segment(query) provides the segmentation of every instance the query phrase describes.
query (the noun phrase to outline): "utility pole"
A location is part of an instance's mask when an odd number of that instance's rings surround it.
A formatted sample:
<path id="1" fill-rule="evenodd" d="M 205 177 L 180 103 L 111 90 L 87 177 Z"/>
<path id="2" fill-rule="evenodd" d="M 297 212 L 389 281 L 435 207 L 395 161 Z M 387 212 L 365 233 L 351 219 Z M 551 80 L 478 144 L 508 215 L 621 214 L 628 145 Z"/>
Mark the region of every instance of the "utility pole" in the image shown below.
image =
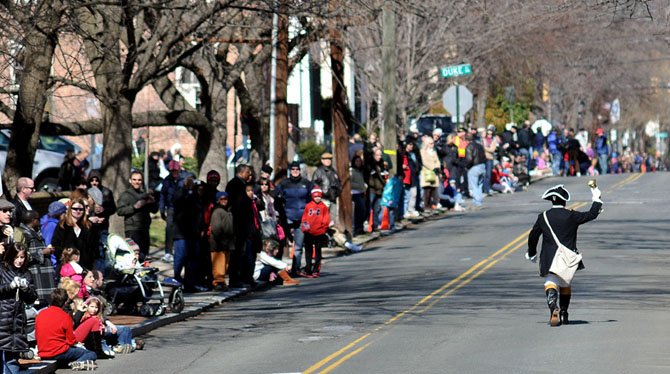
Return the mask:
<path id="1" fill-rule="evenodd" d="M 397 175 L 397 145 L 396 122 L 396 75 L 397 67 L 396 44 L 396 16 L 391 1 L 385 1 L 382 11 L 382 62 L 383 80 L 382 84 L 383 96 L 383 114 L 382 143 L 384 146 L 384 153 L 390 156 L 393 164 L 392 171 L 393 175 Z"/>
<path id="2" fill-rule="evenodd" d="M 335 167 L 342 185 L 342 192 L 339 198 L 337 228 L 341 232 L 352 232 L 353 218 L 353 214 L 351 188 L 351 179 L 349 171 L 348 143 L 348 138 L 346 116 L 347 109 L 344 83 L 343 44 L 342 36 L 335 20 L 331 20 L 330 29 L 330 51 L 332 75 L 333 98 L 332 101 L 332 120 L 335 145 Z M 335 10 L 340 6 L 339 1 L 334 0 L 329 3 L 331 10 Z"/>
<path id="3" fill-rule="evenodd" d="M 277 19 L 276 57 L 275 66 L 274 109 L 274 131 L 271 135 L 270 143 L 274 145 L 270 155 L 271 165 L 275 171 L 284 168 L 288 165 L 287 155 L 288 133 L 288 113 L 287 96 L 288 74 L 288 57 L 289 41 L 288 30 L 289 21 L 287 13 L 287 0 L 281 0 L 278 14 L 274 14 Z"/>

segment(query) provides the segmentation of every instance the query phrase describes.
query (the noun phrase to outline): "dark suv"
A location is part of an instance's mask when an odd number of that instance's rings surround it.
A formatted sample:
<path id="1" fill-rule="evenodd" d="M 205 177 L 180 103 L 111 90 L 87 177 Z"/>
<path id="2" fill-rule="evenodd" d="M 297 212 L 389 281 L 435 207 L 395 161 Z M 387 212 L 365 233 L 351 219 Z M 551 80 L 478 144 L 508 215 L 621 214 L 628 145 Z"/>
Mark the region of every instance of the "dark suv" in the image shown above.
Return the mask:
<path id="1" fill-rule="evenodd" d="M 424 115 L 419 118 L 416 123 L 417 127 L 419 133 L 423 135 L 432 135 L 433 130 L 440 127 L 445 135 L 450 133 L 454 130 L 452 120 L 451 122 L 451 117 L 442 115 Z"/>

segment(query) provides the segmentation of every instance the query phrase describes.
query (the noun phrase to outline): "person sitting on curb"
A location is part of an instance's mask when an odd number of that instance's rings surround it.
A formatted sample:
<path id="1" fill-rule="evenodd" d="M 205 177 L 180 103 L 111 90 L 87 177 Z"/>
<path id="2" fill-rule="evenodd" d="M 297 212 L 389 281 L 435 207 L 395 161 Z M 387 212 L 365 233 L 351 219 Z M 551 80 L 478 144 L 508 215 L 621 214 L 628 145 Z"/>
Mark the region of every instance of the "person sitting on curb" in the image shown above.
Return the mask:
<path id="1" fill-rule="evenodd" d="M 263 249 L 259 254 L 255 266 L 254 275 L 254 279 L 261 281 L 278 282 L 286 286 L 300 285 L 300 282 L 290 277 L 289 273 L 291 266 L 275 258 L 276 255 L 279 249 L 279 243 L 274 240 L 265 240 L 263 243 Z"/>
<path id="2" fill-rule="evenodd" d="M 76 346 L 77 342 L 74 333 L 72 318 L 62 309 L 69 300 L 67 291 L 59 288 L 54 290 L 49 297 L 51 301 L 50 306 L 39 313 L 36 318 L 35 323 L 35 334 L 39 350 L 39 354 L 42 359 L 52 359 L 57 361 L 59 365 L 68 366 L 73 370 L 81 371 L 86 370 L 94 370 L 98 367 L 95 361 L 97 357 L 95 353 L 79 346 Z"/>

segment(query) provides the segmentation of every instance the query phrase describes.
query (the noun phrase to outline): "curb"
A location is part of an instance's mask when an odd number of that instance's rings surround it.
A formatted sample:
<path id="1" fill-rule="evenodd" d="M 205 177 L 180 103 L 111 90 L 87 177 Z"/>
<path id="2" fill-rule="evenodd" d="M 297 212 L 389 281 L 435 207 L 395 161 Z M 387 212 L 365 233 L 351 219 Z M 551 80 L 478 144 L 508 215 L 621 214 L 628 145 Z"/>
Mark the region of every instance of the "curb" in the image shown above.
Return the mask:
<path id="1" fill-rule="evenodd" d="M 198 297 L 204 299 L 204 301 L 197 302 L 187 307 L 180 313 L 166 313 L 165 315 L 151 318 L 143 322 L 130 326 L 132 332 L 132 336 L 135 337 L 146 334 L 153 330 L 173 323 L 180 322 L 198 315 L 225 302 L 234 298 L 246 295 L 255 291 L 260 291 L 270 287 L 269 283 L 265 282 L 258 282 L 257 286 L 253 288 L 237 288 L 216 294 L 212 292 L 202 293 L 197 296 L 186 296 L 185 299 Z"/>

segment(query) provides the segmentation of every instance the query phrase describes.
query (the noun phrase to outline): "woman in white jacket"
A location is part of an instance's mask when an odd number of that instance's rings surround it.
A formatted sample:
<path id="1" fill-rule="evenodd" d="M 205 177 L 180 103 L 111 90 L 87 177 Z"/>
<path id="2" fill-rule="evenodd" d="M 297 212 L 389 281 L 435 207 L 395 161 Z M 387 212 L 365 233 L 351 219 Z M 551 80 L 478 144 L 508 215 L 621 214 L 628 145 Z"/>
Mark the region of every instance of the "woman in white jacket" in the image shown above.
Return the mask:
<path id="1" fill-rule="evenodd" d="M 434 146 L 434 141 L 432 137 L 424 137 L 420 153 L 422 161 L 422 165 L 420 173 L 420 185 L 423 190 L 423 198 L 424 210 L 427 211 L 431 210 L 433 206 L 438 204 L 437 195 L 438 179 L 438 173 L 440 169 L 440 162 Z"/>
<path id="2" fill-rule="evenodd" d="M 265 240 L 263 244 L 263 250 L 258 254 L 256 262 L 253 276 L 256 281 L 264 281 L 275 282 L 279 277 L 283 285 L 287 286 L 298 285 L 300 282 L 290 277 L 289 273 L 291 266 L 275 258 L 279 249 L 279 245 L 277 241 L 271 240 Z"/>

